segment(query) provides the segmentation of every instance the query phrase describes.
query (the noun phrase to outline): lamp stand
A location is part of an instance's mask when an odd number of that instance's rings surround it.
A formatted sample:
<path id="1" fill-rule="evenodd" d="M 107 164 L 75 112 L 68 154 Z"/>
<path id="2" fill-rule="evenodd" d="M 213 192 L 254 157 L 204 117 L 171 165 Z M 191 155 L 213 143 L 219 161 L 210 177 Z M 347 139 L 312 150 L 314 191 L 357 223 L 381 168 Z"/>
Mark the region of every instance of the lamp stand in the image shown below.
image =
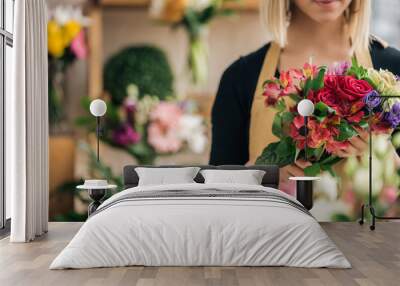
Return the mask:
<path id="1" fill-rule="evenodd" d="M 304 123 L 305 131 L 304 129 L 305 133 L 305 144 L 304 148 L 305 154 L 305 161 L 309 160 L 308 159 L 307 153 L 308 137 L 308 116 L 304 116 Z"/>
<path id="2" fill-rule="evenodd" d="M 96 118 L 96 128 L 97 150 L 97 161 L 99 164 L 99 146 L 100 130 L 100 118 L 98 115 Z"/>
<path id="3" fill-rule="evenodd" d="M 369 108 L 369 126 L 368 130 L 369 134 L 369 184 L 368 203 L 366 204 L 362 204 L 361 207 L 361 217 L 358 224 L 363 225 L 364 223 L 364 214 L 365 208 L 369 209 L 371 216 L 371 221 L 370 230 L 375 230 L 376 220 L 376 219 L 387 220 L 399 220 L 400 218 L 400 217 L 391 217 L 377 216 L 373 205 L 372 198 L 372 170 L 373 166 L 372 153 L 372 129 L 371 125 L 372 121 L 372 110 L 373 109 Z M 386 99 L 391 98 L 400 98 L 399 96 L 388 96 L 384 98 Z"/>

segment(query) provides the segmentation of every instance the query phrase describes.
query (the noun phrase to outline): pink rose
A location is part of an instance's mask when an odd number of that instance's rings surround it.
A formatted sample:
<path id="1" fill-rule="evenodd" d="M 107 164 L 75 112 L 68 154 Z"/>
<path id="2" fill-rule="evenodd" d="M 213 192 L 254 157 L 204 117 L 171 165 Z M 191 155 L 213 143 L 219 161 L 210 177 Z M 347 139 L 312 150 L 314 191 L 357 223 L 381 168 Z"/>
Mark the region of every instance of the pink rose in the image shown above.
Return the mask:
<path id="1" fill-rule="evenodd" d="M 72 41 L 71 46 L 71 51 L 75 54 L 78 59 L 84 59 L 86 58 L 88 53 L 85 41 L 85 34 L 83 28 L 78 34 Z"/>
<path id="2" fill-rule="evenodd" d="M 181 149 L 182 145 L 182 141 L 179 137 L 177 129 L 177 126 L 171 127 L 173 126 L 164 126 L 161 122 L 157 121 L 150 124 L 148 128 L 148 143 L 159 153 L 173 153 L 177 152 Z"/>

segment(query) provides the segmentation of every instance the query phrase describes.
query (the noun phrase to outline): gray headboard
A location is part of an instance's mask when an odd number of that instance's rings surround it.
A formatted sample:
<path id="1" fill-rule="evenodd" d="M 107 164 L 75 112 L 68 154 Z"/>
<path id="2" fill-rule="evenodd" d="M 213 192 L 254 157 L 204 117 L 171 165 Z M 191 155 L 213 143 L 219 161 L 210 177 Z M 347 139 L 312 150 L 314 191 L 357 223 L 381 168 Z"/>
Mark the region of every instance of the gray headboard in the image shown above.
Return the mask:
<path id="1" fill-rule="evenodd" d="M 196 165 L 202 169 L 214 169 L 237 170 L 241 170 L 252 169 L 263 170 L 267 172 L 263 178 L 262 185 L 268 187 L 278 188 L 279 182 L 279 167 L 275 165 L 262 165 L 252 166 L 230 165 L 222 165 L 218 166 L 204 165 Z M 185 166 L 175 165 L 147 166 L 129 165 L 124 167 L 123 173 L 124 181 L 124 187 L 125 189 L 137 186 L 138 184 L 139 178 L 135 170 L 136 167 L 162 168 L 187 167 Z M 196 176 L 195 181 L 198 183 L 204 183 L 204 179 L 200 173 Z"/>

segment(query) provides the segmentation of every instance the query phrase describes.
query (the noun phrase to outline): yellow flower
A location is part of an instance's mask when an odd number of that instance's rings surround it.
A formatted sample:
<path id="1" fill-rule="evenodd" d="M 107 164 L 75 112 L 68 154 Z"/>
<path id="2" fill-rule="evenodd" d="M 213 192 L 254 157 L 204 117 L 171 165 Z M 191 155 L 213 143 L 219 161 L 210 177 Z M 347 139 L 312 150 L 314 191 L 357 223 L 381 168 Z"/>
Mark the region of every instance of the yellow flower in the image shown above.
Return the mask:
<path id="1" fill-rule="evenodd" d="M 183 18 L 186 9 L 188 4 L 188 0 L 163 0 L 165 1 L 157 0 L 153 0 L 150 10 L 151 15 L 160 20 L 168 22 L 175 23 L 180 22 Z"/>
<path id="2" fill-rule="evenodd" d="M 70 20 L 65 24 L 63 28 L 64 44 L 65 46 L 69 46 L 72 41 L 77 35 L 80 31 L 82 27 L 81 26 L 79 22 L 72 20 Z"/>
<path id="3" fill-rule="evenodd" d="M 62 56 L 64 53 L 65 46 L 64 45 L 62 28 L 54 21 L 49 21 L 48 24 L 48 51 L 52 56 L 57 58 Z"/>
<path id="4" fill-rule="evenodd" d="M 378 71 L 373 69 L 369 69 L 368 72 L 368 76 L 374 86 L 379 93 L 383 96 L 400 96 L 400 84 L 398 83 L 394 74 L 387 70 L 382 70 L 382 69 Z"/>

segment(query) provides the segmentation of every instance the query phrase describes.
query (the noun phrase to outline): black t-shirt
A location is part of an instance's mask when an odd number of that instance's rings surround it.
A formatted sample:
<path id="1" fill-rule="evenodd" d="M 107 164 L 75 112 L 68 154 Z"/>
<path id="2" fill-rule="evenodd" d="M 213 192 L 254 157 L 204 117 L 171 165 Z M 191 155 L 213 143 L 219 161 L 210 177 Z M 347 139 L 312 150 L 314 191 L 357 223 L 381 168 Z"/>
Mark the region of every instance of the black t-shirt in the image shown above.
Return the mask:
<path id="1" fill-rule="evenodd" d="M 258 50 L 246 56 L 240 58 L 227 68 L 223 74 L 220 83 L 217 95 L 212 110 L 212 144 L 210 158 L 210 164 L 214 165 L 231 164 L 244 165 L 249 159 L 249 134 L 251 107 L 258 79 L 266 53 L 271 45 L 269 43 Z M 377 69 L 381 68 L 386 69 L 400 76 L 400 51 L 390 47 L 384 47 L 378 40 L 372 40 L 370 51 L 374 67 Z"/>

